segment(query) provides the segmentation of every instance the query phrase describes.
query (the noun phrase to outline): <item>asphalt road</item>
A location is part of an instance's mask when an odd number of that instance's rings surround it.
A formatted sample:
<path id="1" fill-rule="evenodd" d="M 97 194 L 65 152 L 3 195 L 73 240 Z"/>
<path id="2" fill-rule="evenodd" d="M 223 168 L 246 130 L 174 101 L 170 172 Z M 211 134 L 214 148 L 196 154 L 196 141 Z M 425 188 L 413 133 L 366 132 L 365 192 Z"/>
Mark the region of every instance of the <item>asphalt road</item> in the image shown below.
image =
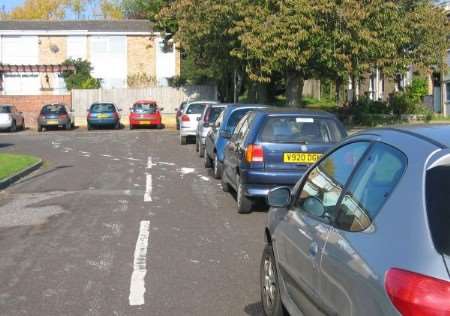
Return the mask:
<path id="1" fill-rule="evenodd" d="M 233 195 L 223 193 L 219 183 L 203 167 L 203 160 L 199 159 L 193 145 L 179 146 L 176 132 L 155 130 L 87 131 L 78 130 L 70 132 L 54 131 L 41 134 L 30 132 L 0 134 L 0 152 L 16 152 L 34 154 L 46 160 L 43 168 L 4 191 L 0 191 L 0 315 L 245 315 L 261 315 L 259 292 L 259 263 L 263 245 L 263 229 L 267 214 L 263 209 L 248 215 L 238 215 Z"/>

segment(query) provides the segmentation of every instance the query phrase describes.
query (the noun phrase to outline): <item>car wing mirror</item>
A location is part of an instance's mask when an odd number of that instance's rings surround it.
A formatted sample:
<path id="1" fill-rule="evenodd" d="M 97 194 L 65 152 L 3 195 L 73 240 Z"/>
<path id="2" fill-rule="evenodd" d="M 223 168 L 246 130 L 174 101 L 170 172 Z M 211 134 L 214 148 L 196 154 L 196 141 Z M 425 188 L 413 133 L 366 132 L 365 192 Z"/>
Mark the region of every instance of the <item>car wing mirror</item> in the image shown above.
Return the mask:
<path id="1" fill-rule="evenodd" d="M 197 119 L 195 120 L 200 121 L 201 119 L 201 117 L 197 117 Z"/>
<path id="2" fill-rule="evenodd" d="M 302 206 L 305 211 L 310 214 L 317 217 L 326 217 L 327 215 L 325 208 L 323 204 L 318 198 L 314 197 L 308 197 L 303 201 L 303 205 Z M 331 221 L 331 218 L 328 219 Z M 328 217 L 330 217 L 329 214 Z"/>
<path id="3" fill-rule="evenodd" d="M 286 208 L 290 205 L 291 199 L 291 192 L 290 188 L 286 187 L 278 187 L 269 191 L 269 193 L 267 197 L 267 201 L 269 205 L 269 206 L 277 208 Z"/>

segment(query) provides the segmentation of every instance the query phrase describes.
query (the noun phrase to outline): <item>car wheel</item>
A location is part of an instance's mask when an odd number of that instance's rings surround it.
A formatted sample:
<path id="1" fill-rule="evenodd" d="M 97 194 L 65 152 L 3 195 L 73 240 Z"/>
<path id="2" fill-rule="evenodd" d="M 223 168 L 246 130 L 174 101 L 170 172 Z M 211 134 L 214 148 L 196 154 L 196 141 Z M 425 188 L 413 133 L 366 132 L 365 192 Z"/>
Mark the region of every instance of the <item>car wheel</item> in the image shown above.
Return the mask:
<path id="1" fill-rule="evenodd" d="M 176 129 L 179 130 L 180 129 L 180 125 L 177 121 L 176 125 Z"/>
<path id="2" fill-rule="evenodd" d="M 196 152 L 199 152 L 200 151 L 199 142 L 198 138 L 196 136 Z"/>
<path id="3" fill-rule="evenodd" d="M 114 127 L 116 129 L 120 129 L 121 127 L 120 121 L 117 121 Z"/>
<path id="4" fill-rule="evenodd" d="M 215 179 L 220 179 L 222 175 L 223 167 L 223 163 L 218 160 L 218 156 L 216 155 L 215 154 L 213 170 L 213 174 Z"/>
<path id="5" fill-rule="evenodd" d="M 26 129 L 25 122 L 24 120 L 22 123 L 21 129 L 22 131 Z"/>
<path id="6" fill-rule="evenodd" d="M 42 126 L 38 125 L 38 129 L 37 127 L 38 132 L 42 132 L 43 130 Z"/>
<path id="7" fill-rule="evenodd" d="M 205 152 L 206 150 L 205 145 L 200 144 L 199 153 L 200 158 L 203 158 L 205 156 Z"/>
<path id="8" fill-rule="evenodd" d="M 206 151 L 206 147 L 205 149 L 205 153 L 204 156 L 205 160 L 204 167 L 207 168 L 211 168 L 212 166 L 212 159 L 211 159 Z"/>
<path id="9" fill-rule="evenodd" d="M 225 181 L 225 177 L 226 176 L 222 175 L 221 184 L 223 192 L 230 192 L 230 186 L 226 180 Z"/>
<path id="10" fill-rule="evenodd" d="M 180 144 L 182 145 L 186 145 L 187 143 L 187 137 L 185 136 L 180 136 Z"/>
<path id="11" fill-rule="evenodd" d="M 72 126 L 71 122 L 68 122 L 65 126 L 64 130 L 65 128 L 65 130 L 69 130 L 73 127 Z"/>
<path id="12" fill-rule="evenodd" d="M 272 246 L 269 244 L 267 244 L 264 249 L 261 261 L 260 270 L 261 299 L 263 307 L 264 314 L 268 316 L 282 316 L 287 315 L 283 307 L 280 294 L 278 278 L 275 259 Z"/>
<path id="13" fill-rule="evenodd" d="M 237 208 L 239 213 L 242 214 L 246 214 L 251 213 L 252 207 L 252 200 L 245 196 L 245 192 L 244 187 L 241 183 L 240 181 L 240 177 L 238 175 L 237 180 Z"/>
<path id="14" fill-rule="evenodd" d="M 17 130 L 17 128 L 16 121 L 13 120 L 9 131 L 12 132 L 16 132 Z"/>
<path id="15" fill-rule="evenodd" d="M 88 124 L 87 127 L 88 130 L 92 130 L 93 129 L 92 125 Z"/>
<path id="16" fill-rule="evenodd" d="M 134 129 L 135 128 L 131 123 L 129 126 L 130 130 Z"/>

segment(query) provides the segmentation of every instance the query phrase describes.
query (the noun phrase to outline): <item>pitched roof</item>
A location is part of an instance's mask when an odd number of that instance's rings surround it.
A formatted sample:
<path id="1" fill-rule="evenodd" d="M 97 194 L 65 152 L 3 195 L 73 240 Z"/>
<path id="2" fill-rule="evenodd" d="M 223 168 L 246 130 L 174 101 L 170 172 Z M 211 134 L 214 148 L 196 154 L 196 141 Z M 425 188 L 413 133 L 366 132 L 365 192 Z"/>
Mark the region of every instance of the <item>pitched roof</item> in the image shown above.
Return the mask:
<path id="1" fill-rule="evenodd" d="M 55 21 L 33 20 L 0 20 L 0 31 L 77 31 L 100 32 L 153 32 L 153 23 L 146 20 L 71 20 Z"/>

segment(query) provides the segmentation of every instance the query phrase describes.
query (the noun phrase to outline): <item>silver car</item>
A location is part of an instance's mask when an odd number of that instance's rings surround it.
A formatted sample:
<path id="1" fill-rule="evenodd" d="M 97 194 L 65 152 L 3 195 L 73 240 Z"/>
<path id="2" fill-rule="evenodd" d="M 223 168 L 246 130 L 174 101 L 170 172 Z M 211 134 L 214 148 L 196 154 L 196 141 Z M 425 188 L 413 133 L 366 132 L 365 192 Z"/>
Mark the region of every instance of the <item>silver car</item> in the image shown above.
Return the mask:
<path id="1" fill-rule="evenodd" d="M 199 152 L 199 156 L 202 158 L 204 157 L 205 147 L 205 140 L 208 133 L 211 129 L 216 120 L 222 112 L 226 107 L 225 105 L 215 104 L 209 104 L 205 109 L 202 114 L 202 115 L 198 120 L 197 130 L 196 137 L 196 151 Z"/>
<path id="2" fill-rule="evenodd" d="M 25 129 L 25 121 L 22 112 L 18 111 L 16 107 L 12 105 L 0 105 L 0 130 L 5 130 L 13 132 L 20 128 L 21 130 Z"/>
<path id="3" fill-rule="evenodd" d="M 412 127 L 370 130 L 351 137 L 327 154 L 307 172 L 291 192 L 288 188 L 277 188 L 271 191 L 268 198 L 271 208 L 265 234 L 267 243 L 261 260 L 261 296 L 265 315 L 282 315 L 287 312 L 292 315 L 450 315 L 450 126 L 420 126 Z"/>
<path id="4" fill-rule="evenodd" d="M 196 101 L 189 103 L 185 106 L 180 118 L 180 128 L 179 132 L 180 142 L 181 145 L 186 145 L 188 137 L 195 137 L 196 135 L 198 123 L 198 119 L 202 114 L 206 106 L 210 104 L 218 104 L 214 101 Z"/>

